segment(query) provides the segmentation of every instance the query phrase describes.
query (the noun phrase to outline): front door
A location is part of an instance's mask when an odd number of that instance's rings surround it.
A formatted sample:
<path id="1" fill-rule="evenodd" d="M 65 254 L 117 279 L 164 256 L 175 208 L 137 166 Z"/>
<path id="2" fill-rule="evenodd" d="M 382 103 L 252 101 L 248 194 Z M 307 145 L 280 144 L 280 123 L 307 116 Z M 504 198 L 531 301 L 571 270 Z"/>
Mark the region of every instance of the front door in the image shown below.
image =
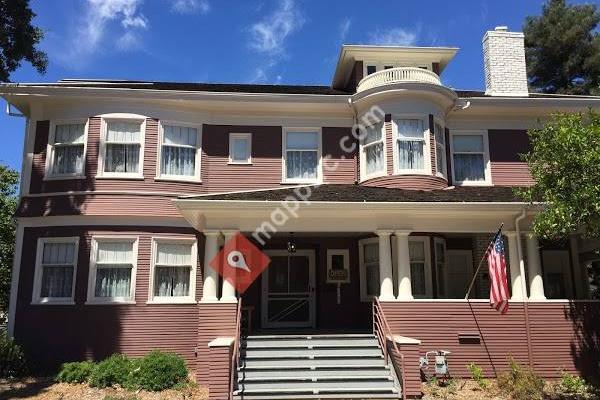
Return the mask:
<path id="1" fill-rule="evenodd" d="M 465 297 L 468 287 L 473 275 L 472 258 L 472 252 L 469 250 L 447 250 L 447 260 L 445 281 L 446 283 L 446 293 L 448 298 L 455 299 L 460 299 Z"/>
<path id="2" fill-rule="evenodd" d="M 289 253 L 285 250 L 266 251 L 272 261 L 262 275 L 262 328 L 291 327 L 315 327 L 315 283 L 315 250 L 298 250 L 294 253 Z"/>

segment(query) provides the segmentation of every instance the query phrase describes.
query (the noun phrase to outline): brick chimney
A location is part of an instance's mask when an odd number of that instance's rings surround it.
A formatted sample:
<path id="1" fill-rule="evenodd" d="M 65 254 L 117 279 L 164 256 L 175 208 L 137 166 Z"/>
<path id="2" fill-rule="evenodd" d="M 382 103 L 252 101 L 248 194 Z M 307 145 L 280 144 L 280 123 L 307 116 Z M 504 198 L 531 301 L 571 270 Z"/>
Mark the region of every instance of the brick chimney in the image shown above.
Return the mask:
<path id="1" fill-rule="evenodd" d="M 497 26 L 494 31 L 487 31 L 483 38 L 483 49 L 486 87 L 486 94 L 493 96 L 528 96 L 524 42 L 524 34 L 521 32 L 509 32 L 507 26 Z"/>

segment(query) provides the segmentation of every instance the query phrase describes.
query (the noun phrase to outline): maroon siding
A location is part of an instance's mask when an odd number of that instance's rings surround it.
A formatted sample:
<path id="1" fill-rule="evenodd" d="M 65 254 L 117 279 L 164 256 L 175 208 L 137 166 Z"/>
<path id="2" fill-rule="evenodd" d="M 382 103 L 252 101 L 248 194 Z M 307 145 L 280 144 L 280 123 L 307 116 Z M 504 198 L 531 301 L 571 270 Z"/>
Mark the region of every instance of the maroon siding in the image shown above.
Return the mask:
<path id="1" fill-rule="evenodd" d="M 322 129 L 323 169 L 324 183 L 341 184 L 355 183 L 356 177 L 356 162 L 357 150 L 356 147 L 352 153 L 346 153 L 339 142 L 346 137 L 349 137 L 342 143 L 347 147 L 352 145 L 356 141 L 352 136 L 351 128 L 330 128 L 324 127 Z"/>
<path id="2" fill-rule="evenodd" d="M 219 388 L 229 384 L 228 377 L 228 373 L 221 376 L 221 379 L 213 380 L 212 372 L 216 369 L 225 369 L 225 365 L 229 366 L 229 360 L 223 360 L 224 356 L 218 357 L 211 357 L 208 346 L 209 342 L 218 337 L 233 337 L 235 332 L 236 304 L 230 303 L 199 303 L 197 306 L 199 324 L 197 332 L 197 353 L 196 376 L 198 383 L 205 384 L 210 384 L 211 392 L 214 384 Z"/>
<path id="3" fill-rule="evenodd" d="M 197 345 L 199 318 L 197 305 L 146 305 L 148 299 L 151 243 L 151 236 L 198 237 L 199 259 L 202 260 L 203 240 L 193 229 L 150 227 L 46 227 L 45 228 L 25 228 L 15 325 L 15 336 L 30 358 L 36 360 L 38 368 L 53 368 L 60 362 L 82 359 L 100 359 L 115 352 L 121 352 L 134 356 L 139 356 L 155 348 L 177 352 L 185 358 L 191 369 L 195 366 L 194 350 Z M 123 234 L 139 236 L 137 273 L 135 295 L 136 305 L 86 305 L 91 238 L 92 234 Z M 37 242 L 38 237 L 79 236 L 80 242 L 75 287 L 75 305 L 31 305 Z M 200 300 L 202 288 L 202 276 L 200 264 L 198 264 L 196 279 L 196 298 Z"/>
<path id="4" fill-rule="evenodd" d="M 214 347 L 209 349 L 209 357 L 210 361 L 208 366 L 209 374 L 209 379 L 206 381 L 210 384 L 209 396 L 209 400 L 219 400 L 228 399 L 230 395 L 229 385 L 230 383 L 231 363 L 230 359 L 232 354 L 230 347 Z"/>
<path id="5" fill-rule="evenodd" d="M 385 313 L 393 333 L 422 340 L 421 352 L 444 349 L 452 352 L 449 358 L 451 374 L 456 377 L 470 377 L 466 365 L 473 362 L 482 367 L 488 377 L 507 368 L 507 356 L 512 356 L 521 363 L 528 364 L 527 331 L 525 325 L 523 304 L 512 304 L 508 314 L 502 316 L 483 302 L 418 302 L 383 303 Z M 600 357 L 600 345 L 598 339 L 600 328 L 600 308 L 598 303 L 558 302 L 534 303 L 529 304 L 530 334 L 532 350 L 532 365 L 539 374 L 545 377 L 559 377 L 562 370 L 591 377 L 596 374 Z M 459 339 L 460 334 L 478 334 L 482 337 L 479 343 Z"/>
<path id="6" fill-rule="evenodd" d="M 533 182 L 527 164 L 521 160 L 520 154 L 524 154 L 530 151 L 531 147 L 526 130 L 488 130 L 492 181 L 494 185 L 503 186 L 530 186 Z"/>

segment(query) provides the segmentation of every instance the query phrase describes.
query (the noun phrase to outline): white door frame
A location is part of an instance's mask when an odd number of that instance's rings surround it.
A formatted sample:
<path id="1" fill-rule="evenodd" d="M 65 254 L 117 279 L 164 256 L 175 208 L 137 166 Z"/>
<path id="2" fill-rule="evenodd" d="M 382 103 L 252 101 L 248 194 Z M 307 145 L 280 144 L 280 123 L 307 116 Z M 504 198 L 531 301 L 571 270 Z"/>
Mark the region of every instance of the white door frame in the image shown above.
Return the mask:
<path id="1" fill-rule="evenodd" d="M 471 261 L 467 265 L 467 285 L 473 278 L 473 251 L 465 249 L 446 249 L 446 264 L 444 270 L 444 278 L 446 298 L 449 294 L 449 289 L 448 285 L 449 281 L 448 276 L 448 268 L 450 255 L 466 255 L 468 260 Z M 468 288 L 466 286 L 465 291 L 465 295 Z"/>
<path id="2" fill-rule="evenodd" d="M 269 266 L 262 274 L 261 307 L 261 324 L 263 328 L 274 328 L 301 327 L 314 328 L 316 319 L 315 304 L 316 304 L 315 293 L 315 250 L 305 249 L 299 249 L 294 253 L 290 253 L 286 250 L 266 250 L 265 252 L 269 257 L 276 256 L 305 256 L 308 258 L 309 278 L 309 290 L 308 294 L 309 308 L 309 320 L 305 322 L 268 322 L 268 316 L 269 270 Z"/>

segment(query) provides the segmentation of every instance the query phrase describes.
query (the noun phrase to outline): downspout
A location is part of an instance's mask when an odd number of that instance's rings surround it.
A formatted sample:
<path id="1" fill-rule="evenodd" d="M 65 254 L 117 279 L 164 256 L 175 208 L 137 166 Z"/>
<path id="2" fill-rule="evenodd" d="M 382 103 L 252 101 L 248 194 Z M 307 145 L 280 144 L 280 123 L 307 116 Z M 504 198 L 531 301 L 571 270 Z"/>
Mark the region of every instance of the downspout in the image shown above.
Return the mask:
<path id="1" fill-rule="evenodd" d="M 352 111 L 353 117 L 352 135 L 355 139 L 355 144 L 357 151 L 355 157 L 354 169 L 355 179 L 355 185 L 360 181 L 359 172 L 359 164 L 360 156 L 359 151 L 360 145 L 358 137 L 354 135 L 354 130 L 358 124 L 358 113 L 355 106 L 351 95 L 348 99 L 348 105 Z"/>
<path id="2" fill-rule="evenodd" d="M 521 214 L 515 219 L 515 227 L 517 238 L 517 250 L 519 261 L 519 266 L 521 278 L 521 286 L 524 310 L 527 347 L 529 368 L 533 368 L 532 348 L 530 330 L 528 303 L 526 284 L 527 280 L 526 278 L 521 240 L 520 223 L 526 216 L 527 214 L 525 209 L 523 209 Z"/>

